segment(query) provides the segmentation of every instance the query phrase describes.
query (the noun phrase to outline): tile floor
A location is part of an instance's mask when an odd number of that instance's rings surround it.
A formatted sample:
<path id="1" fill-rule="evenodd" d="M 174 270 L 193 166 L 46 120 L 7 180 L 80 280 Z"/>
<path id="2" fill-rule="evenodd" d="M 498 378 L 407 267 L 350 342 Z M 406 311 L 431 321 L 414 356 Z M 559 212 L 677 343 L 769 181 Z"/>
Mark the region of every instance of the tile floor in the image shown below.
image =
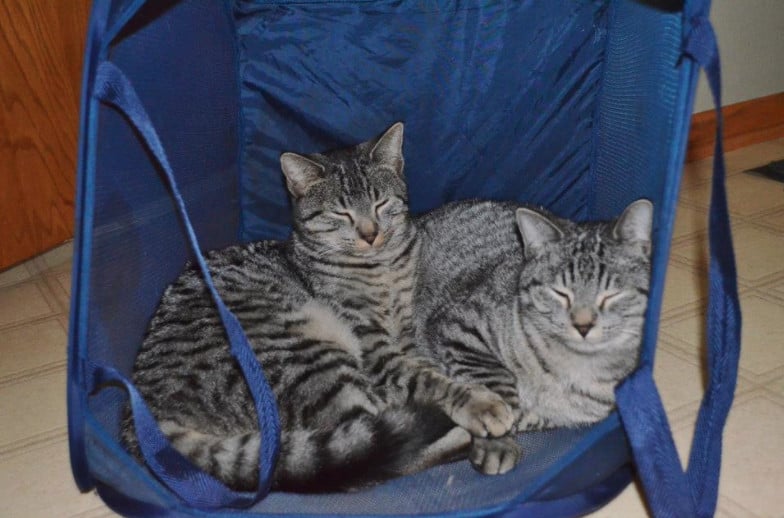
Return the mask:
<path id="1" fill-rule="evenodd" d="M 744 320 L 743 349 L 737 395 L 725 434 L 723 466 L 718 517 L 784 517 L 784 350 L 784 185 L 741 173 L 744 169 L 784 157 L 784 139 L 751 146 L 728 154 L 728 180 Z M 65 245 L 0 274 L 0 517 L 63 517 L 102 518 L 115 515 L 93 494 L 80 495 L 71 480 L 67 448 L 65 390 L 66 333 L 70 286 L 71 245 Z M 705 225 L 711 162 L 706 160 L 687 165 L 675 229 L 655 373 L 682 457 L 686 459 L 694 418 L 702 392 L 701 358 L 702 330 L 706 297 L 704 260 L 706 245 Z M 648 516 L 634 484 L 594 517 L 630 518 Z"/>

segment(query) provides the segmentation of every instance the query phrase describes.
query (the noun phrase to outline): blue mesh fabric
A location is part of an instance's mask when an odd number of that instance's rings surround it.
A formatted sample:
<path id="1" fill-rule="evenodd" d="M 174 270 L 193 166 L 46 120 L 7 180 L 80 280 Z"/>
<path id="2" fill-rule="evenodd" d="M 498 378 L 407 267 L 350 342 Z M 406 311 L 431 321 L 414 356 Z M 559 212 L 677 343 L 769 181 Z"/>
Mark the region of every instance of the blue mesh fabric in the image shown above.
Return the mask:
<path id="1" fill-rule="evenodd" d="M 109 58 L 127 73 L 149 113 L 167 150 L 203 248 L 210 249 L 235 243 L 239 228 L 237 169 L 238 99 L 231 22 L 221 6 L 206 2 L 169 4 L 164 10 L 162 4 L 145 6 L 135 19 L 136 29 L 132 36 L 123 37 L 110 49 Z M 168 192 L 142 143 L 125 120 L 113 109 L 102 105 L 97 113 L 98 131 L 95 154 L 94 215 L 90 255 L 89 290 L 90 303 L 87 318 L 88 354 L 92 361 L 112 365 L 128 374 L 144 332 L 164 287 L 178 275 L 189 256 L 182 228 Z M 117 400 L 101 394 L 93 406 L 104 425 L 113 432 L 117 430 Z M 191 52 L 197 44 L 205 51 Z"/>
<path id="2" fill-rule="evenodd" d="M 205 250 L 248 239 L 286 236 L 290 222 L 277 159 L 283 149 L 307 152 L 364 141 L 398 119 L 406 122 L 406 168 L 414 211 L 424 211 L 451 200 L 477 196 L 539 203 L 564 216 L 592 218 L 615 216 L 628 201 L 644 195 L 659 205 L 658 237 L 670 238 L 673 198 L 667 189 L 677 184 L 683 144 L 677 138 L 688 115 L 689 84 L 679 63 L 681 15 L 661 13 L 631 0 L 484 1 L 300 2 L 173 0 L 146 3 L 128 0 L 111 4 L 110 19 L 116 23 L 129 8 L 136 12 L 107 51 L 133 82 L 164 144 Z M 86 339 L 72 343 L 72 352 L 128 373 L 146 325 L 164 286 L 178 274 L 189 254 L 170 199 L 138 138 L 118 113 L 103 106 L 98 111 L 92 164 L 79 174 L 94 173 L 83 215 L 94 223 L 77 238 L 87 245 L 76 265 L 86 270 L 86 289 L 74 288 L 88 309 L 77 323 Z M 630 458 L 616 416 L 590 429 L 546 432 L 522 437 L 527 457 L 512 475 L 500 478 L 480 477 L 465 463 L 445 466 L 362 493 L 337 496 L 303 496 L 274 494 L 250 510 L 250 514 L 479 514 L 502 510 L 514 498 L 550 502 L 601 484 Z M 241 512 L 210 513 L 187 510 L 121 450 L 116 441 L 123 394 L 110 388 L 91 398 L 87 425 L 88 463 L 104 497 L 127 513 L 142 515 L 167 508 L 172 516 L 234 516 Z M 664 284 L 662 268 L 654 278 L 654 292 Z M 660 260 L 668 245 L 658 242 Z"/>

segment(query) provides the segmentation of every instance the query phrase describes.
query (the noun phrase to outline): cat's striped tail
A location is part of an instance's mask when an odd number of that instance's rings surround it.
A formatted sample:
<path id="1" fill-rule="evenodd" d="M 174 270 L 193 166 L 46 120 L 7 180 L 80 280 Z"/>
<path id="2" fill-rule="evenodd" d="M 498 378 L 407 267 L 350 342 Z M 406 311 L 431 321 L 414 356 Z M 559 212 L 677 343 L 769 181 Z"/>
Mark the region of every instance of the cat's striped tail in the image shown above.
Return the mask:
<path id="1" fill-rule="evenodd" d="M 355 490 L 404 475 L 415 473 L 436 465 L 466 457 L 470 442 L 470 434 L 457 426 L 441 411 L 434 407 L 422 406 L 417 408 L 390 408 L 377 415 L 362 411 L 332 430 L 302 430 L 284 431 L 281 440 L 281 450 L 275 473 L 274 489 L 310 493 Z M 260 435 L 257 431 L 230 436 L 215 436 L 184 427 L 172 421 L 161 421 L 159 425 L 174 447 L 195 464 L 236 490 L 252 490 L 257 482 Z"/>

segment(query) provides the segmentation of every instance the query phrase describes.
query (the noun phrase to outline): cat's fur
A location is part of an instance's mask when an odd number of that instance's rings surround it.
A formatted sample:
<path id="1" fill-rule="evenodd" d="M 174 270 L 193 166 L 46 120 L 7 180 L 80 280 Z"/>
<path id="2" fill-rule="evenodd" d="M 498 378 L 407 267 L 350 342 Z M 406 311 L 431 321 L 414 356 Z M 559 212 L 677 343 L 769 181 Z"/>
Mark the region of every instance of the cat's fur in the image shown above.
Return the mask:
<path id="1" fill-rule="evenodd" d="M 240 321 L 275 393 L 281 420 L 281 449 L 274 482 L 278 489 L 310 491 L 346 489 L 417 471 L 449 459 L 466 449 L 470 436 L 454 422 L 478 436 L 503 436 L 512 426 L 512 412 L 499 396 L 486 389 L 450 380 L 436 369 L 432 360 L 418 355 L 414 343 L 412 303 L 419 240 L 407 210 L 407 192 L 403 174 L 403 125 L 396 124 L 380 137 L 345 150 L 305 156 L 285 152 L 280 159 L 294 210 L 294 231 L 287 243 L 261 242 L 212 252 L 206 257 L 220 295 Z M 136 359 L 132 378 L 170 441 L 191 461 L 234 488 L 251 490 L 257 482 L 259 435 L 254 407 L 241 372 L 228 352 L 228 346 L 214 306 L 197 271 L 189 268 L 166 290 Z M 123 432 L 124 442 L 138 455 L 138 447 L 130 418 L 126 417 Z"/>
<path id="2" fill-rule="evenodd" d="M 455 380 L 483 385 L 500 395 L 513 410 L 517 431 L 586 425 L 604 419 L 614 407 L 614 386 L 636 367 L 647 301 L 652 207 L 648 201 L 638 199 L 614 222 L 577 224 L 539 211 L 499 202 L 460 202 L 442 207 L 418 220 L 422 242 L 417 298 L 417 337 Z M 470 456 L 475 466 L 486 474 L 509 471 L 519 459 L 520 451 L 511 435 L 500 439 L 475 439 Z"/>

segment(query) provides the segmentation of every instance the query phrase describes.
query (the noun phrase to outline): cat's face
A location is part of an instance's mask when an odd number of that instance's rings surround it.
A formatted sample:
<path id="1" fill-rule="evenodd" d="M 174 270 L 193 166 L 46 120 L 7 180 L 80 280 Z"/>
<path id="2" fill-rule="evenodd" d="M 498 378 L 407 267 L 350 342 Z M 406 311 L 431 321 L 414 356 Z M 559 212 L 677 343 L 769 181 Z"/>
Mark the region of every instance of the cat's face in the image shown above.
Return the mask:
<path id="1" fill-rule="evenodd" d="M 630 205 L 614 224 L 588 224 L 578 225 L 549 219 L 533 211 L 521 208 L 516 216 L 526 249 L 526 265 L 521 276 L 521 300 L 525 317 L 551 343 L 561 343 L 575 351 L 588 354 L 610 347 L 638 347 L 641 340 L 649 283 L 652 205 L 644 199 Z"/>
<path id="2" fill-rule="evenodd" d="M 411 227 L 408 215 L 407 192 L 403 171 L 403 157 L 402 153 L 403 123 L 397 123 L 376 139 L 358 145 L 352 148 L 304 157 L 293 153 L 284 153 L 281 158 L 281 164 L 293 202 L 295 228 L 301 239 L 326 254 L 331 254 L 367 257 L 389 249 L 402 240 Z"/>

